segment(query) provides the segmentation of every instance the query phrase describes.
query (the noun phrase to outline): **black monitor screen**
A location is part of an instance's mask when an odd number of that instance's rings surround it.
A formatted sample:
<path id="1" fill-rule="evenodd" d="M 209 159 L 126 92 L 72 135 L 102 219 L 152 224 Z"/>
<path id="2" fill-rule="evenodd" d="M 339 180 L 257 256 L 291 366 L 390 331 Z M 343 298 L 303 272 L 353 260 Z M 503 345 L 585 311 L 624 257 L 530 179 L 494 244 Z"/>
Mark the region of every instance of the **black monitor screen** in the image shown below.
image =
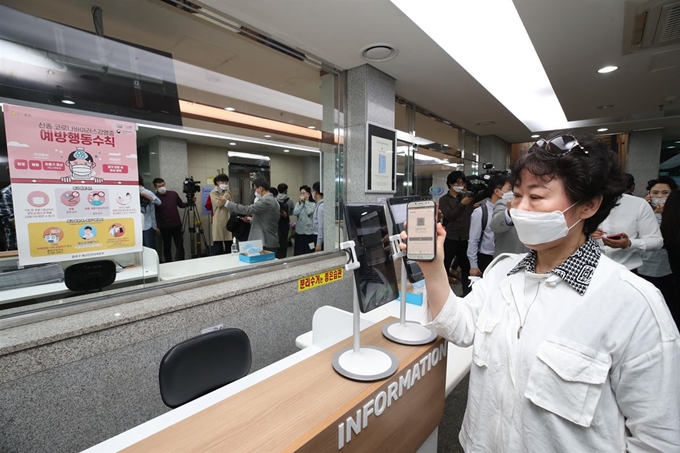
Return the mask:
<path id="1" fill-rule="evenodd" d="M 173 60 L 171 54 L 135 44 L 97 35 L 89 32 L 40 18 L 0 5 L 0 15 L 2 22 L 0 29 L 0 97 L 95 112 L 129 118 L 176 125 L 182 125 Z"/>
<path id="2" fill-rule="evenodd" d="M 383 206 L 375 204 L 344 204 L 345 222 L 348 239 L 355 241 L 357 257 L 360 267 L 354 273 L 361 311 L 365 313 L 398 298 L 398 288 L 396 274 L 392 258 L 386 219 Z"/>
<path id="3" fill-rule="evenodd" d="M 411 195 L 413 196 L 393 197 L 387 199 L 387 202 L 393 222 L 395 234 L 399 233 L 404 230 L 403 226 L 407 218 L 407 206 L 409 202 L 418 201 L 423 201 L 422 197 L 418 195 Z M 407 276 L 410 282 L 414 283 L 423 279 L 422 271 L 417 263 L 404 257 L 403 261 L 406 266 Z"/>

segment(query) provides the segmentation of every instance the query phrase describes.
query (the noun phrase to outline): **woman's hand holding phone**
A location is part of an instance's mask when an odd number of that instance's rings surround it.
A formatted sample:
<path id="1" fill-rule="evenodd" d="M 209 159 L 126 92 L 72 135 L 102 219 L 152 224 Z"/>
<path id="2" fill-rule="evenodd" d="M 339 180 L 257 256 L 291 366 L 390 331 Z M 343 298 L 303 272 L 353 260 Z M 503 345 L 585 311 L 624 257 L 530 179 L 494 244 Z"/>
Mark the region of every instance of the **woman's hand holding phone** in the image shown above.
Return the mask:
<path id="1" fill-rule="evenodd" d="M 428 299 L 428 309 L 433 319 L 437 317 L 447 300 L 451 291 L 448 281 L 448 276 L 443 264 L 444 254 L 444 242 L 446 238 L 446 230 L 440 223 L 436 223 L 436 249 L 435 258 L 431 261 L 419 261 L 418 263 L 423 273 L 425 280 Z M 407 244 L 408 236 L 405 221 L 404 229 L 401 233 L 401 238 L 403 242 L 400 245 L 401 250 L 407 251 Z"/>
<path id="2" fill-rule="evenodd" d="M 439 268 L 443 269 L 444 249 L 444 242 L 446 238 L 446 230 L 440 223 L 436 223 L 436 249 L 435 258 L 431 261 L 418 261 L 418 264 L 423 271 L 424 275 L 427 275 L 427 272 L 432 269 Z M 402 241 L 400 245 L 401 250 L 407 251 L 407 243 L 408 237 L 407 232 L 407 223 L 404 221 L 404 229 L 400 234 Z"/>

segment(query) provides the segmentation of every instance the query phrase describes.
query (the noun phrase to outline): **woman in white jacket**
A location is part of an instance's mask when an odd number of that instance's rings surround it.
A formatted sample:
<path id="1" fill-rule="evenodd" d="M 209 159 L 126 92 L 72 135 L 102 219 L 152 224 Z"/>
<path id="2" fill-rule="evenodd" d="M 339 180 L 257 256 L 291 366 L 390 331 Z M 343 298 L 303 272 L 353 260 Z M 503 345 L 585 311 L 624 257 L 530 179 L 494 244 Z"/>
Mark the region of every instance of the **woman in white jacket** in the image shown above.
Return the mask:
<path id="1" fill-rule="evenodd" d="M 479 452 L 680 452 L 680 335 L 659 292 L 653 286 L 600 253 L 599 248 L 589 236 L 607 216 L 623 191 L 623 176 L 616 155 L 591 136 L 560 135 L 548 140 L 539 140 L 516 165 L 511 217 L 521 241 L 531 250 L 528 254 L 498 256 L 466 298 L 457 298 L 451 290 L 442 261 L 445 229 L 437 225 L 437 258 L 432 262 L 420 262 L 426 281 L 430 318 L 427 326 L 461 347 L 474 345 L 467 410 L 459 438 L 466 453 Z"/>

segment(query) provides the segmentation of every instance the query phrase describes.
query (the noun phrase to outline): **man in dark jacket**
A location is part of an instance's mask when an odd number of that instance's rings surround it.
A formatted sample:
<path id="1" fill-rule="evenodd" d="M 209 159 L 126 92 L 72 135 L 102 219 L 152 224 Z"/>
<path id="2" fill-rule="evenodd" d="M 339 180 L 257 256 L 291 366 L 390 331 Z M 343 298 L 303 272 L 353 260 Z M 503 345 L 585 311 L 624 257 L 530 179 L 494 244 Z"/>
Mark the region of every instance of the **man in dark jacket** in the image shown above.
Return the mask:
<path id="1" fill-rule="evenodd" d="M 293 213 L 294 205 L 293 201 L 287 196 L 288 185 L 284 183 L 280 183 L 277 188 L 279 193 L 276 197 L 277 200 L 280 204 L 281 210 L 280 208 L 279 231 L 278 230 L 279 238 L 279 247 L 276 252 L 276 257 L 280 259 L 287 257 L 288 243 L 288 238 L 290 230 L 290 216 Z"/>
<path id="2" fill-rule="evenodd" d="M 464 296 L 470 292 L 469 279 L 470 264 L 467 255 L 470 221 L 471 215 L 474 209 L 473 196 L 464 196 L 466 188 L 466 175 L 460 171 L 454 171 L 447 176 L 447 185 L 450 190 L 439 199 L 439 207 L 443 216 L 443 224 L 446 228 L 447 234 L 444 246 L 444 265 L 448 274 L 452 262 L 455 256 L 461 269 L 461 282 Z"/>

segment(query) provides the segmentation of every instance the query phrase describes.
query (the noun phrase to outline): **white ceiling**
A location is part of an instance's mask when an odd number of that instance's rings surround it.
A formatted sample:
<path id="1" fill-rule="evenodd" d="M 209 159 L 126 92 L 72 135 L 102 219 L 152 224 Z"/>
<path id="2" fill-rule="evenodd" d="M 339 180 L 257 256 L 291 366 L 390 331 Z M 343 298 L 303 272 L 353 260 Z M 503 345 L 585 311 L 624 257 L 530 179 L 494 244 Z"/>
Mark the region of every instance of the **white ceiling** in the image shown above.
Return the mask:
<path id="1" fill-rule="evenodd" d="M 269 34 L 274 38 L 312 54 L 344 69 L 349 69 L 366 63 L 360 57 L 360 49 L 375 43 L 390 43 L 400 50 L 395 60 L 372 64 L 396 79 L 397 94 L 479 135 L 496 135 L 510 142 L 530 141 L 531 132 L 388 0 L 201 0 L 204 5 Z M 650 72 L 653 55 L 680 47 L 670 46 L 628 55 L 622 55 L 624 12 L 625 2 L 621 0 L 513 0 L 569 121 L 589 121 L 585 130 L 594 131 L 597 127 L 607 127 L 613 133 L 652 128 L 664 128 L 664 140 L 680 140 L 680 116 L 664 118 L 659 106 L 670 96 L 680 97 L 680 67 Z M 618 65 L 620 70 L 603 76 L 595 71 L 605 65 Z M 499 67 L 497 71 L 522 71 L 522 61 L 511 67 Z M 451 18 L 451 27 L 455 27 L 457 21 L 476 20 L 468 17 Z M 475 124 L 487 120 L 495 121 L 495 125 L 479 127 Z M 665 106 L 666 110 L 680 108 L 680 100 Z M 596 108 L 602 104 L 614 104 L 614 108 L 602 110 Z"/>

